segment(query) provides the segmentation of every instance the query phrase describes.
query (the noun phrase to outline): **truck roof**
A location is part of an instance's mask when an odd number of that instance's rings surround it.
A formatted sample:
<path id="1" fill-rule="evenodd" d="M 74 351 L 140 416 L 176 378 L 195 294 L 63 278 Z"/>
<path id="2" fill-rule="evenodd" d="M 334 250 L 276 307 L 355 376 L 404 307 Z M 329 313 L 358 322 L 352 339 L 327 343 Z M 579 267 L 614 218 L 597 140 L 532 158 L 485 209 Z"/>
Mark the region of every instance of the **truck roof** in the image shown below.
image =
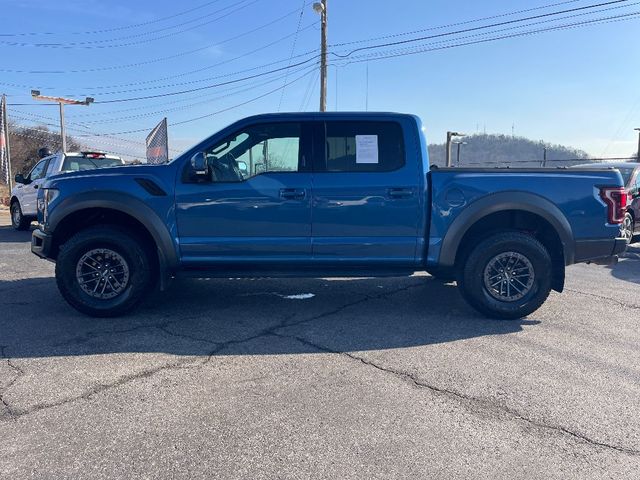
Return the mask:
<path id="1" fill-rule="evenodd" d="M 365 112 L 359 111 L 342 111 L 340 112 L 295 112 L 273 113 L 264 113 L 243 118 L 243 120 L 267 120 L 276 119 L 303 120 L 339 119 L 369 118 L 373 117 L 377 118 L 384 117 L 394 118 L 403 117 L 416 118 L 415 115 L 395 112 L 373 112 L 369 111 Z"/>

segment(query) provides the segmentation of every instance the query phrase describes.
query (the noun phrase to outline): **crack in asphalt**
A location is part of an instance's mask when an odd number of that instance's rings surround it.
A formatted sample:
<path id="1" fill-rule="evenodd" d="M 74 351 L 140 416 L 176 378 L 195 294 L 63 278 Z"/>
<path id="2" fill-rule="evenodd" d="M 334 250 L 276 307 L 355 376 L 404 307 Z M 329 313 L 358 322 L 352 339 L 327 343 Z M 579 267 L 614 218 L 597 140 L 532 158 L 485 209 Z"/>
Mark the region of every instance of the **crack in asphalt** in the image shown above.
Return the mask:
<path id="1" fill-rule="evenodd" d="M 579 290 L 569 288 L 565 288 L 564 291 L 566 291 L 579 294 L 596 298 L 609 301 L 617 304 L 625 308 L 636 309 L 640 309 L 640 305 L 630 304 L 617 300 L 613 298 L 602 295 L 586 292 Z"/>
<path id="2" fill-rule="evenodd" d="M 452 397 L 489 409 L 496 410 L 507 414 L 516 419 L 541 429 L 551 430 L 565 434 L 590 445 L 610 449 L 618 452 L 636 456 L 640 454 L 639 450 L 606 443 L 595 440 L 585 435 L 571 430 L 563 426 L 545 423 L 526 416 L 516 410 L 505 405 L 500 405 L 489 400 L 472 396 L 450 389 L 431 385 L 421 380 L 411 373 L 379 365 L 372 361 L 349 352 L 336 350 L 320 345 L 298 336 L 274 333 L 274 335 L 299 341 L 305 345 L 323 352 L 344 356 L 350 359 L 392 375 L 421 389 L 427 389 L 436 394 Z"/>
<path id="3" fill-rule="evenodd" d="M 92 338 L 103 335 L 132 332 L 141 329 L 147 328 L 160 330 L 166 334 L 195 341 L 206 342 L 216 346 L 208 355 L 205 360 L 199 359 L 195 361 L 187 360 L 174 362 L 121 377 L 116 381 L 105 384 L 100 384 L 83 393 L 54 402 L 37 404 L 27 409 L 10 408 L 0 396 L 0 401 L 7 406 L 8 415 L 10 419 L 16 419 L 40 411 L 61 406 L 81 400 L 86 400 L 98 394 L 143 378 L 148 378 L 165 370 L 197 368 L 206 365 L 218 353 L 231 345 L 245 343 L 264 336 L 275 335 L 275 331 L 279 329 L 298 325 L 336 314 L 347 308 L 372 300 L 395 294 L 421 285 L 410 285 L 371 297 L 367 296 L 327 312 L 292 323 L 288 322 L 294 315 L 288 316 L 276 325 L 266 328 L 251 336 L 239 339 L 234 339 L 223 342 L 217 342 L 206 339 L 178 333 L 167 329 L 167 326 L 178 321 L 147 325 L 140 325 L 127 329 L 96 332 L 87 332 L 80 341 L 86 341 L 87 337 Z M 4 347 L 2 347 L 1 353 L 4 359 Z M 0 416 L 0 422 L 7 416 Z"/>
<path id="4" fill-rule="evenodd" d="M 6 355 L 6 345 L 0 345 L 0 358 L 6 360 L 8 366 L 16 372 L 16 376 L 10 381 L 0 394 L 0 401 L 5 407 L 7 411 L 9 416 L 13 415 L 14 411 L 13 407 L 7 402 L 4 396 L 11 386 L 25 373 L 23 369 L 13 363 L 10 358 Z"/>

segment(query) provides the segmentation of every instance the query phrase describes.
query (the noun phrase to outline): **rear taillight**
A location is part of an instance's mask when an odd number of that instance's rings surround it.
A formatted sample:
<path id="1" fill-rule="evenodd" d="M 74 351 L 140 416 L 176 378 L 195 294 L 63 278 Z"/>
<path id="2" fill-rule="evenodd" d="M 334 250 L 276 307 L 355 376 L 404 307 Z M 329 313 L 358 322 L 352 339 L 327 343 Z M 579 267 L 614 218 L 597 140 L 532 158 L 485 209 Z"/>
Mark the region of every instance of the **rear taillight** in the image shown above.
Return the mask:
<path id="1" fill-rule="evenodd" d="M 622 187 L 600 187 L 600 196 L 607 206 L 608 218 L 608 223 L 613 224 L 622 224 L 625 215 L 628 199 L 627 191 Z"/>

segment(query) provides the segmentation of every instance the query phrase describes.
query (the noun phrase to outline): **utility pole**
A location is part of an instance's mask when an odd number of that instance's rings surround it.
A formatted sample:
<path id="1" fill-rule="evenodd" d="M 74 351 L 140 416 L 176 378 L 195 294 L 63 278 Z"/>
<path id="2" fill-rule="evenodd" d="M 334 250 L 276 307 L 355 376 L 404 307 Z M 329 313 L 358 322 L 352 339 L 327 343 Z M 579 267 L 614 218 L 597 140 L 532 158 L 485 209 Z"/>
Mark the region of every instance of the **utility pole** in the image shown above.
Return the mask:
<path id="1" fill-rule="evenodd" d="M 547 147 L 545 146 L 543 150 L 543 161 L 541 166 L 544 167 L 546 167 L 547 157 Z"/>
<path id="2" fill-rule="evenodd" d="M 58 97 L 42 96 L 38 90 L 31 90 L 32 99 L 37 100 L 50 101 L 58 103 L 59 105 L 60 120 L 62 153 L 66 153 L 66 136 L 64 112 L 64 105 L 83 105 L 87 106 L 94 102 L 93 97 L 86 97 L 84 101 L 69 99 Z"/>
<path id="3" fill-rule="evenodd" d="M 635 161 L 640 162 L 640 128 L 636 128 L 633 130 L 638 131 L 638 148 L 636 156 L 637 157 Z"/>
<path id="4" fill-rule="evenodd" d="M 313 4 L 313 8 L 317 13 L 321 15 L 321 55 L 320 88 L 320 112 L 326 112 L 327 84 L 327 0 L 321 0 L 321 2 L 317 2 Z"/>
<path id="5" fill-rule="evenodd" d="M 466 135 L 458 132 L 447 131 L 446 148 L 446 167 L 450 167 L 452 166 L 451 161 L 451 148 L 452 138 L 455 137 L 461 137 Z"/>
<path id="6" fill-rule="evenodd" d="M 3 93 L 1 102 L 2 104 L 2 124 L 2 130 L 0 134 L 5 143 L 4 147 L 5 147 L 6 158 L 5 159 L 7 171 L 7 175 L 9 190 L 10 193 L 13 188 L 13 177 L 11 159 L 11 155 L 9 133 L 9 128 L 7 114 L 7 110 L 6 95 Z M 1 144 L 0 148 L 2 148 Z"/>

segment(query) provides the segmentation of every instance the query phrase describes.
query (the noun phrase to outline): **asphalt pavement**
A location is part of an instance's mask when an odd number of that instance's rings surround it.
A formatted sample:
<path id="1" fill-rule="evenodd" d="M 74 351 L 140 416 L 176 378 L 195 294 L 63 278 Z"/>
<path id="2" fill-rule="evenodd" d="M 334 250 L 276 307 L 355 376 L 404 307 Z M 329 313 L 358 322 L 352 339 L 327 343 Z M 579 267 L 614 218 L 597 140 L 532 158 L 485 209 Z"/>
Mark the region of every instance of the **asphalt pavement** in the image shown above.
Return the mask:
<path id="1" fill-rule="evenodd" d="M 75 312 L 60 298 L 53 277 L 53 265 L 29 253 L 30 234 L 0 225 L 0 479 L 222 478 L 226 479 L 379 478 L 508 478 L 640 478 L 640 243 L 614 267 L 582 265 L 568 267 L 566 292 L 552 295 L 539 311 L 520 321 L 492 321 L 479 316 L 463 302 L 453 284 L 441 284 L 425 274 L 408 278 L 276 280 L 179 280 L 167 292 L 154 294 L 132 315 L 115 319 L 92 319 Z"/>

